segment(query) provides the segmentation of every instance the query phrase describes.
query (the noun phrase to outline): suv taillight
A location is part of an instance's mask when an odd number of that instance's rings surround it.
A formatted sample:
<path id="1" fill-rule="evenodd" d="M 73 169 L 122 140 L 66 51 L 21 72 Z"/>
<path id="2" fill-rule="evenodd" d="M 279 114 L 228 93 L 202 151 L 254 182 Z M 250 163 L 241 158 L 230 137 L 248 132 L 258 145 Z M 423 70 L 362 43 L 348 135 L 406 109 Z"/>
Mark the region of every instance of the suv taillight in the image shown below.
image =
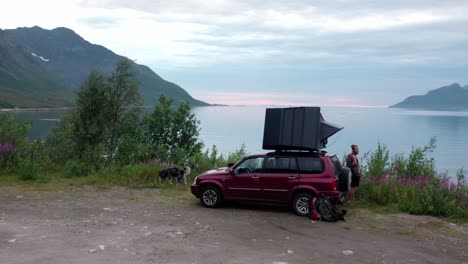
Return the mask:
<path id="1" fill-rule="evenodd" d="M 332 179 L 332 187 L 333 191 L 336 191 L 337 187 L 337 180 L 336 179 Z"/>

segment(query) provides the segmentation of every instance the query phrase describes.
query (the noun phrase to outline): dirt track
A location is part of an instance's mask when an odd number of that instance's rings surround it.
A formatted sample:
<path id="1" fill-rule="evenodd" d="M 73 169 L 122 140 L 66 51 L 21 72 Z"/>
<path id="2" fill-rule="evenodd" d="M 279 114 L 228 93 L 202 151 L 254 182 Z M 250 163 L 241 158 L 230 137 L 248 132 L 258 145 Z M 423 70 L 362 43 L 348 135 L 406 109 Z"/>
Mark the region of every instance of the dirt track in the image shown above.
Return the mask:
<path id="1" fill-rule="evenodd" d="M 405 215 L 381 215 L 362 210 L 353 210 L 345 222 L 331 224 L 318 222 L 295 216 L 285 208 L 261 205 L 230 204 L 220 209 L 204 209 L 195 198 L 170 199 L 161 197 L 159 190 L 133 190 L 124 188 L 98 189 L 91 187 L 71 187 L 67 190 L 58 192 L 33 191 L 14 188 L 0 188 L 0 263 L 163 263 L 468 263 L 468 229 L 429 217 L 420 217 Z"/>

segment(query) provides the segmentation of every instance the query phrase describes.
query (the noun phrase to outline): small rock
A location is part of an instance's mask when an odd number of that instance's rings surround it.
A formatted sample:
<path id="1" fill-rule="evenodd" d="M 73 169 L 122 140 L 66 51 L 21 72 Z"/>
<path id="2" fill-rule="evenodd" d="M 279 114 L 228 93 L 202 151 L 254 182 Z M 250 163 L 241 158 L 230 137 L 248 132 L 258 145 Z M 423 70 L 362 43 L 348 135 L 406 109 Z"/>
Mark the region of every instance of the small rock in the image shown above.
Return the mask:
<path id="1" fill-rule="evenodd" d="M 286 240 L 289 240 L 291 238 L 289 237 L 285 237 Z"/>
<path id="2" fill-rule="evenodd" d="M 16 199 L 23 198 L 23 196 L 21 195 L 19 195 L 15 197 L 18 198 Z"/>
<path id="3" fill-rule="evenodd" d="M 195 225 L 200 225 L 200 223 L 198 222 L 196 222 Z"/>
<path id="4" fill-rule="evenodd" d="M 105 249 L 105 245 L 99 245 L 99 247 L 102 251 L 103 250 Z"/>
<path id="5" fill-rule="evenodd" d="M 14 243 L 18 240 L 16 239 L 12 239 L 8 240 L 8 243 Z"/>
<path id="6" fill-rule="evenodd" d="M 87 252 L 92 253 L 93 253 L 97 251 L 96 249 L 92 249 Z"/>
<path id="7" fill-rule="evenodd" d="M 353 255 L 354 254 L 353 251 L 348 250 L 344 250 L 342 253 L 345 255 Z"/>
<path id="8" fill-rule="evenodd" d="M 175 232 L 176 235 L 183 235 L 184 233 L 180 231 Z"/>
<path id="9" fill-rule="evenodd" d="M 41 236 L 40 239 L 44 239 L 48 237 L 46 236 Z"/>
<path id="10" fill-rule="evenodd" d="M 256 241 L 255 237 L 253 240 L 252 238 L 252 242 L 256 242 Z"/>
<path id="11" fill-rule="evenodd" d="M 181 217 L 181 215 L 179 214 L 175 215 L 178 217 Z"/>
<path id="12" fill-rule="evenodd" d="M 294 254 L 294 251 L 292 250 L 287 250 L 287 254 Z"/>
<path id="13" fill-rule="evenodd" d="M 149 232 L 145 233 L 145 237 L 146 236 L 152 235 L 152 232 Z"/>
<path id="14" fill-rule="evenodd" d="M 445 253 L 448 251 L 445 249 L 440 250 Z"/>

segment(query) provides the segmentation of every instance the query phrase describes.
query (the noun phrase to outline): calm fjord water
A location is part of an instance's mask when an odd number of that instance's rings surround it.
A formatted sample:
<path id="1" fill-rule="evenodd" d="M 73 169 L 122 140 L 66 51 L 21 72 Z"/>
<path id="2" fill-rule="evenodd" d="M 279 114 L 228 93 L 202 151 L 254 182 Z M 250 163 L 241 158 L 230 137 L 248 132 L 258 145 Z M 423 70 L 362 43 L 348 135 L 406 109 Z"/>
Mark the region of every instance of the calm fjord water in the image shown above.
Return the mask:
<path id="1" fill-rule="evenodd" d="M 412 146 L 422 146 L 427 144 L 432 136 L 437 138 L 437 148 L 432 155 L 436 160 L 436 166 L 441 171 L 448 171 L 451 176 L 455 175 L 457 169 L 463 167 L 468 169 L 468 112 L 420 111 L 410 111 L 399 109 L 358 108 L 322 107 L 322 113 L 325 120 L 344 126 L 344 130 L 329 139 L 327 151 L 331 153 L 336 153 L 340 158 L 350 150 L 350 145 L 354 143 L 359 145 L 362 153 L 374 149 L 379 141 L 386 144 L 393 153 L 410 153 Z M 235 151 L 244 143 L 249 153 L 263 153 L 262 144 L 265 107 L 196 107 L 193 111 L 201 123 L 201 137 L 207 147 L 216 146 L 220 152 L 225 154 Z M 37 113 L 14 113 L 19 120 L 32 122 L 31 138 L 44 139 L 55 122 L 64 113 L 50 112 L 41 112 Z"/>

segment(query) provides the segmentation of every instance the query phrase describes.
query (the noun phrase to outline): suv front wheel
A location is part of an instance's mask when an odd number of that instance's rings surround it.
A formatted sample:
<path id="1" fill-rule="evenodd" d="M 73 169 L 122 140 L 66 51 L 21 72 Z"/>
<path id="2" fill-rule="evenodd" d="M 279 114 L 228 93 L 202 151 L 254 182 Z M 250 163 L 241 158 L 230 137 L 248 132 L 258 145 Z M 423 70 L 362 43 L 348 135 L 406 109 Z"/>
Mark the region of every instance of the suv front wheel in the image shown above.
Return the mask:
<path id="1" fill-rule="evenodd" d="M 220 206 L 222 202 L 222 196 L 221 192 L 218 187 L 217 187 L 213 185 L 209 185 L 207 186 L 202 188 L 202 190 L 200 193 L 200 200 L 203 206 L 209 208 L 215 208 Z"/>
<path id="2" fill-rule="evenodd" d="M 308 216 L 309 214 L 309 207 L 312 196 L 312 194 L 307 192 L 302 192 L 295 195 L 293 202 L 293 209 L 296 214 L 300 216 Z"/>

